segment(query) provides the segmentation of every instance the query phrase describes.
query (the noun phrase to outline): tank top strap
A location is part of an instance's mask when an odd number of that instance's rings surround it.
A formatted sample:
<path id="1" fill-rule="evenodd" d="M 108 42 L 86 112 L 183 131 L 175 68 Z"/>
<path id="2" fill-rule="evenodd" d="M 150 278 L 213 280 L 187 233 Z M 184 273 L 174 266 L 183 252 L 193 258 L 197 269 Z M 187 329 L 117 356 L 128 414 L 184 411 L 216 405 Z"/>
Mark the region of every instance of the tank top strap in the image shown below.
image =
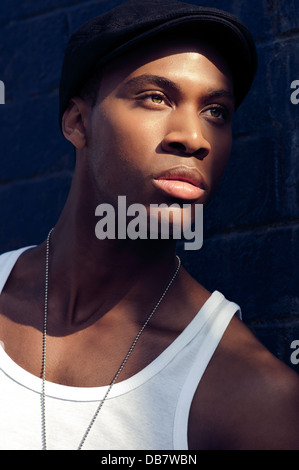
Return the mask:
<path id="1" fill-rule="evenodd" d="M 7 252 L 0 255 L 0 295 L 6 282 L 17 260 L 22 253 L 28 249 L 34 247 L 32 246 L 27 246 L 29 247 L 24 247 L 19 249 Z"/>
<path id="2" fill-rule="evenodd" d="M 233 316 L 235 315 L 241 318 L 241 311 L 239 306 L 235 303 L 228 300 L 219 291 L 214 291 L 213 296 L 214 303 L 215 308 L 211 309 L 209 313 L 208 318 L 193 342 L 192 348 L 193 352 L 192 360 L 183 384 L 177 404 L 174 425 L 173 435 L 174 449 L 187 450 L 188 446 L 187 438 L 188 434 L 188 421 L 190 409 L 194 395 L 203 375 Z"/>

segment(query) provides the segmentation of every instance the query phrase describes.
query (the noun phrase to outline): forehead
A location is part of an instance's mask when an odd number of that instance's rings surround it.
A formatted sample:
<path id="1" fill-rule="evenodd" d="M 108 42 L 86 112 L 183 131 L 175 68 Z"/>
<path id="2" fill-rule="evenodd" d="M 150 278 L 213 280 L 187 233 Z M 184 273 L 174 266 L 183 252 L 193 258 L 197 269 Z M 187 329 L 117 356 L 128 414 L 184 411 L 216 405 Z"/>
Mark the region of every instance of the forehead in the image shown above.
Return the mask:
<path id="1" fill-rule="evenodd" d="M 101 86 L 105 84 L 111 89 L 119 84 L 127 78 L 133 76 L 143 73 L 147 73 L 153 72 L 161 74 L 172 75 L 174 79 L 184 75 L 190 82 L 204 76 L 209 80 L 221 81 L 225 82 L 225 86 L 233 91 L 233 81 L 231 71 L 222 54 L 219 53 L 215 47 L 205 41 L 196 39 L 192 36 L 186 36 L 182 38 L 174 36 L 169 36 L 163 39 L 157 38 L 150 42 L 140 45 L 140 46 L 107 64 L 103 70 Z"/>

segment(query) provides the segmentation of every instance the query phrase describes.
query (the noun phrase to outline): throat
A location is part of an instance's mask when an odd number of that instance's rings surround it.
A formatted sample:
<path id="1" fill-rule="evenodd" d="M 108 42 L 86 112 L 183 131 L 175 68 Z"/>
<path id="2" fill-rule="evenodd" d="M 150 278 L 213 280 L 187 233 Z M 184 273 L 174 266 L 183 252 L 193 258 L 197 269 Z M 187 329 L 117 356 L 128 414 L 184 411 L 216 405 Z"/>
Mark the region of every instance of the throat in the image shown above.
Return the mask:
<path id="1" fill-rule="evenodd" d="M 116 382 L 127 363 L 141 336 L 163 300 L 165 296 L 175 280 L 179 271 L 181 264 L 180 258 L 177 256 L 177 264 L 171 278 L 159 299 L 135 335 L 130 347 L 123 356 L 124 357 L 112 378 L 110 385 L 111 387 Z M 48 312 L 48 291 L 49 269 L 50 240 L 51 230 L 47 238 L 46 261 L 46 272 L 45 295 L 45 306 L 43 338 L 42 367 L 42 375 L 43 381 L 45 381 L 46 375 L 46 366 L 47 334 Z M 93 347 L 91 350 L 91 355 L 98 351 L 98 348 Z M 86 351 L 84 351 L 84 355 L 79 357 L 86 357 Z M 62 346 L 65 347 L 65 340 Z M 105 348 L 105 358 L 107 351 Z M 97 364 L 102 363 L 97 360 Z M 93 332 L 95 327 L 91 328 Z M 111 336 L 115 338 L 115 335 Z M 111 362 L 111 357 L 109 359 Z M 118 348 L 119 350 L 119 343 Z"/>

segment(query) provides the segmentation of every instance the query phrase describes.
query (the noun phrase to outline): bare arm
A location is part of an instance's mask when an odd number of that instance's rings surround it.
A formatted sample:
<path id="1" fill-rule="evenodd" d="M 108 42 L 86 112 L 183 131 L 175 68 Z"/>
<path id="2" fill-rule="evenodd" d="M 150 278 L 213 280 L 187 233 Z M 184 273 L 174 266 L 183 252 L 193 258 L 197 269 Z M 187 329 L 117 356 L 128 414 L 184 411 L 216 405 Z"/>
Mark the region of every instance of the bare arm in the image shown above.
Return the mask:
<path id="1" fill-rule="evenodd" d="M 299 376 L 271 354 L 262 346 L 242 323 L 235 318 L 229 327 L 207 369 L 195 395 L 191 409 L 189 424 L 189 444 L 191 449 L 262 450 L 299 450 Z"/>

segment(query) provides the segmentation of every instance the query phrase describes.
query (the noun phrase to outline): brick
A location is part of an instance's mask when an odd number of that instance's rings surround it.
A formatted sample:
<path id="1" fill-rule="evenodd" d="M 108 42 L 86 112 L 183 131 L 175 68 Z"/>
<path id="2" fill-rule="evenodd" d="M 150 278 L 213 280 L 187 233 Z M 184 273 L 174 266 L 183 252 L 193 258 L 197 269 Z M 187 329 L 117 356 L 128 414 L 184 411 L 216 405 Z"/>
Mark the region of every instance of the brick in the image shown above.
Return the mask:
<path id="1" fill-rule="evenodd" d="M 4 188 L 0 188 L 0 218 L 1 222 L 0 241 L 0 253 L 24 246 L 41 243 L 45 238 L 50 228 L 54 226 L 60 214 L 66 200 L 70 185 L 71 179 L 71 174 L 66 172 L 48 177 L 16 183 Z"/>
<path id="2" fill-rule="evenodd" d="M 285 221 L 297 217 L 299 201 L 298 181 L 299 177 L 298 165 L 299 145 L 299 135 L 295 127 L 294 121 L 289 121 L 285 127 L 278 129 L 273 126 L 261 133 L 256 132 L 247 136 L 235 136 L 231 156 L 219 186 L 207 210 L 208 214 L 206 225 L 207 230 L 212 231 L 241 227 L 245 227 L 251 224 L 257 225 Z M 293 110 L 294 115 L 298 114 L 299 106 Z M 279 123 L 283 126 L 283 122 Z"/>
<path id="3" fill-rule="evenodd" d="M 74 156 L 73 147 L 65 139 L 60 132 L 58 124 L 58 101 L 57 97 L 47 96 L 49 97 L 41 97 L 18 103 L 0 106 L 1 150 L 1 163 L 0 184 L 6 182 L 16 179 L 23 179 L 52 172 L 57 172 L 67 169 L 72 169 L 74 164 Z"/>
<path id="4" fill-rule="evenodd" d="M 271 27 L 273 35 L 281 35 L 287 32 L 294 31 L 298 31 L 298 4 L 296 0 L 290 0 L 287 2 L 282 2 L 279 0 L 268 0 L 267 2 L 263 2 L 266 4 L 265 14 L 267 14 L 271 21 Z"/>
<path id="5" fill-rule="evenodd" d="M 267 9 L 267 1 L 253 0 L 249 3 L 243 0 L 232 1 L 230 0 L 215 0 L 212 2 L 209 0 L 202 0 L 198 1 L 194 0 L 192 1 L 188 1 L 188 3 L 199 4 L 204 6 L 222 9 L 235 15 L 250 29 L 254 37 L 257 42 L 264 40 L 271 37 L 273 29 L 272 24 L 276 20 L 272 18 L 273 13 Z"/>
<path id="6" fill-rule="evenodd" d="M 259 64 L 257 74 L 253 86 L 241 107 L 236 113 L 234 121 L 234 135 L 256 133 L 258 123 L 260 131 L 271 133 L 276 133 L 278 138 L 283 130 L 291 128 L 292 132 L 296 130 L 296 120 L 298 120 L 299 105 L 295 107 L 291 102 L 290 97 L 292 91 L 290 87 L 292 81 L 298 79 L 299 69 L 299 46 L 297 38 L 293 37 L 278 42 L 274 41 L 258 47 Z"/>
<path id="7" fill-rule="evenodd" d="M 100 0 L 96 1 L 92 1 L 87 3 L 82 1 L 73 7 L 68 10 L 68 15 L 71 33 L 73 32 L 85 22 L 92 18 L 101 14 L 120 4 L 124 3 L 124 1 L 116 0 Z"/>
<path id="8" fill-rule="evenodd" d="M 275 164 L 277 157 L 277 150 L 273 135 L 263 136 L 257 134 L 248 138 L 241 138 L 235 141 L 231 157 L 216 193 L 205 211 L 205 228 L 208 233 L 236 228 L 247 227 L 252 224 L 257 225 L 280 220 L 281 216 L 276 203 L 276 183 L 277 177 Z"/>
<path id="9" fill-rule="evenodd" d="M 33 16 L 40 16 L 47 13 L 50 10 L 56 9 L 60 9 L 64 10 L 68 6 L 78 3 L 80 3 L 80 0 L 64 0 L 63 3 L 59 0 L 40 0 L 36 1 L 28 0 L 23 0 L 20 2 L 18 2 L 18 7 L 16 8 L 15 4 L 9 0 L 2 0 L 1 4 L 2 8 L 0 18 L 0 22 L 5 22 L 9 20 L 16 20 Z"/>
<path id="10" fill-rule="evenodd" d="M 259 229 L 253 229 L 247 232 L 216 235 L 209 238 L 204 238 L 202 249 L 197 253 L 180 250 L 180 253 L 188 271 L 200 282 L 210 290 L 220 290 L 230 299 L 241 305 L 245 321 L 250 322 L 261 320 L 268 321 L 273 318 L 285 318 L 291 316 L 298 318 L 299 314 L 298 274 L 299 256 L 298 250 L 299 242 L 299 226 L 294 226 Z"/>
<path id="11" fill-rule="evenodd" d="M 60 78 L 64 49 L 66 45 L 68 36 L 68 30 L 66 16 L 62 13 L 54 13 L 41 18 L 36 18 L 23 22 L 14 22 L 10 23 L 4 27 L 2 33 L 4 38 L 2 54 L 1 53 L 0 70 L 1 79 L 6 84 L 7 94 L 7 102 L 15 102 L 24 100 L 26 98 L 57 90 Z"/>

